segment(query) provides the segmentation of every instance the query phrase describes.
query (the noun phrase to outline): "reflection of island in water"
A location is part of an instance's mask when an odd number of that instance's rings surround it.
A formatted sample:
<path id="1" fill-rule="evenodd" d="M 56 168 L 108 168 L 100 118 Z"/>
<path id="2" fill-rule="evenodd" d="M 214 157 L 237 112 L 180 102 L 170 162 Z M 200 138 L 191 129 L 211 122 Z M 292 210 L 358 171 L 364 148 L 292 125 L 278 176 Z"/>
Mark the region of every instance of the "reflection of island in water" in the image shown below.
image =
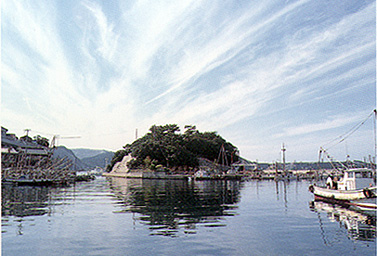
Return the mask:
<path id="1" fill-rule="evenodd" d="M 137 213 L 141 215 L 138 219 L 143 223 L 149 226 L 152 235 L 159 235 L 176 236 L 181 229 L 186 234 L 191 234 L 196 233 L 197 226 L 213 227 L 226 226 L 222 222 L 225 216 L 231 216 L 235 215 L 236 204 L 239 200 L 240 186 L 240 181 L 197 181 L 189 182 L 182 180 L 160 180 L 138 179 L 110 178 L 110 180 L 113 191 L 120 201 L 122 208 L 119 212 L 128 212 Z"/>
<path id="2" fill-rule="evenodd" d="M 325 212 L 330 221 L 335 221 L 339 222 L 340 226 L 346 228 L 348 232 L 348 236 L 353 240 L 366 241 L 375 241 L 376 235 L 376 215 L 357 211 L 319 201 L 311 201 L 310 204 L 310 209 L 313 211 L 318 213 L 318 215 L 321 231 L 325 244 L 329 244 L 331 243 L 329 239 L 330 238 L 325 236 L 327 235 L 322 221 L 320 215 L 321 212 Z"/>

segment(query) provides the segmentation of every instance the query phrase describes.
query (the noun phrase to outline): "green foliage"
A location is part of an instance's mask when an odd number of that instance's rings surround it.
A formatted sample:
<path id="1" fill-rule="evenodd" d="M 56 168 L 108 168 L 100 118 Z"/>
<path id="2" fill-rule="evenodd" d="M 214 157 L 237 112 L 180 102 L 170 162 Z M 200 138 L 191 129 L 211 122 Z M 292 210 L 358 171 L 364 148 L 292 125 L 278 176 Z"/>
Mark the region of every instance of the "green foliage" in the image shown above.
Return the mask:
<path id="1" fill-rule="evenodd" d="M 161 126 L 153 125 L 150 130 L 146 135 L 130 144 L 124 145 L 124 150 L 120 153 L 116 152 L 110 165 L 111 169 L 117 161 L 121 161 L 124 155 L 131 153 L 131 156 L 135 158 L 127 164 L 129 168 L 148 168 L 156 171 L 158 165 L 169 168 L 182 166 L 197 167 L 199 163 L 198 158 L 205 158 L 212 161 L 219 161 L 220 164 L 230 163 L 238 160 L 237 148 L 225 140 L 215 132 L 206 132 L 202 133 L 197 130 L 195 126 L 185 126 L 184 134 L 180 133 L 180 128 L 175 124 L 168 124 Z M 224 157 L 226 160 L 219 158 L 219 154 L 222 147 L 224 148 Z"/>
<path id="2" fill-rule="evenodd" d="M 36 142 L 38 144 L 45 147 L 49 147 L 49 140 L 46 138 L 39 135 L 38 135 L 34 137 L 34 139 Z"/>

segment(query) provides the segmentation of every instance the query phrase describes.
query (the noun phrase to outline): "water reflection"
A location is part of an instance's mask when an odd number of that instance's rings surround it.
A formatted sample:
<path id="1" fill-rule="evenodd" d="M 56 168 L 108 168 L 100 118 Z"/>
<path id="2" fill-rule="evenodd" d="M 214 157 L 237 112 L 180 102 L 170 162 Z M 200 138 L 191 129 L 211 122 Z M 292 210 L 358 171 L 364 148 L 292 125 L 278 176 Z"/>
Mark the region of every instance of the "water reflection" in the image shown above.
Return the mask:
<path id="1" fill-rule="evenodd" d="M 24 186 L 2 185 L 2 216 L 13 216 L 18 217 L 35 216 L 39 216 L 48 213 L 48 203 L 49 187 L 36 187 Z"/>
<path id="2" fill-rule="evenodd" d="M 288 206 L 287 191 L 287 187 L 289 183 L 289 180 L 282 180 L 280 181 L 274 181 L 275 183 L 275 190 L 278 202 L 280 200 L 279 193 L 279 183 L 283 184 L 282 185 L 283 190 L 283 194 L 284 206 L 287 211 Z"/>
<path id="3" fill-rule="evenodd" d="M 6 233 L 14 227 L 17 227 L 16 232 L 17 235 L 23 235 L 27 227 L 35 226 L 35 216 L 46 216 L 48 219 L 56 213 L 63 214 L 65 213 L 65 205 L 70 205 L 75 203 L 75 196 L 77 193 L 75 186 L 67 187 L 27 186 L 19 186 L 11 184 L 2 184 L 1 189 L 1 201 L 2 229 L 2 233 Z"/>
<path id="4" fill-rule="evenodd" d="M 336 205 L 334 205 L 319 201 L 310 201 L 310 207 L 311 211 L 317 212 L 322 236 L 325 244 L 331 244 L 334 239 L 331 239 L 331 234 L 327 233 L 321 217 L 321 213 L 326 213 L 328 219 L 332 222 L 338 222 L 340 226 L 346 229 L 350 239 L 363 241 L 374 242 L 376 238 L 376 216 L 373 214 L 368 214 L 363 212 L 359 212 Z"/>
<path id="5" fill-rule="evenodd" d="M 112 190 L 119 200 L 120 209 L 117 213 L 128 212 L 137 213 L 141 215 L 137 219 L 142 223 L 148 226 L 152 236 L 153 235 L 177 236 L 180 231 L 186 234 L 195 234 L 198 226 L 215 227 L 225 226 L 223 219 L 226 216 L 232 216 L 236 214 L 237 205 L 235 205 L 239 200 L 241 183 L 238 181 L 197 181 L 189 182 L 181 180 L 151 180 L 111 178 L 110 182 Z"/>

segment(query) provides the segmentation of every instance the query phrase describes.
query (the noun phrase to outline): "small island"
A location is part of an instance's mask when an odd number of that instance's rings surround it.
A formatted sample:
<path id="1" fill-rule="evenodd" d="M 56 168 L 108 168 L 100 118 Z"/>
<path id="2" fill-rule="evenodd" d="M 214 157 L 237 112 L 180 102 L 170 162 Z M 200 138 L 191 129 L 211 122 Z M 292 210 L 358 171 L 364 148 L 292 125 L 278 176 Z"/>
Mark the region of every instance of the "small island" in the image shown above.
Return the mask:
<path id="1" fill-rule="evenodd" d="M 194 125 L 186 125 L 182 133 L 178 125 L 174 124 L 168 124 L 160 126 L 153 125 L 146 135 L 136 140 L 131 144 L 125 145 L 122 150 L 117 151 L 107 168 L 107 172 L 105 176 L 137 178 L 189 178 L 193 177 L 198 178 L 236 178 L 235 174 L 231 175 L 231 164 L 239 160 L 239 153 L 238 149 L 215 132 L 199 132 Z"/>

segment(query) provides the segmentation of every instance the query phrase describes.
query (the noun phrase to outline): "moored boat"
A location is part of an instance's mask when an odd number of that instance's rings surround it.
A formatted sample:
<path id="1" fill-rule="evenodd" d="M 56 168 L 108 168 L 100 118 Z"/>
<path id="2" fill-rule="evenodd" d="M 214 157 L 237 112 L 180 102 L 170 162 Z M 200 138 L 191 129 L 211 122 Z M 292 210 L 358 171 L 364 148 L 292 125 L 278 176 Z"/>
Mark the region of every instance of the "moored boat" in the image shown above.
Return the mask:
<path id="1" fill-rule="evenodd" d="M 328 160 L 329 158 L 334 169 L 333 173 L 338 174 L 343 173 L 343 178 L 338 182 L 336 177 L 333 179 L 329 176 L 326 182 L 326 186 L 322 187 L 315 184 L 309 186 L 309 191 L 314 194 L 315 199 L 335 203 L 346 204 L 349 206 L 353 206 L 365 209 L 376 209 L 376 200 L 372 200 L 372 202 L 360 202 L 360 200 L 366 200 L 376 198 L 377 191 L 376 180 L 376 161 L 370 158 L 369 168 L 348 168 L 351 166 L 348 163 L 344 164 L 340 162 L 337 165 L 333 163 L 333 159 L 324 147 L 321 147 L 319 153 L 319 161 L 321 158 L 322 154 L 327 155 Z M 340 136 L 335 140 L 331 141 L 332 147 L 342 142 L 363 125 L 370 117 L 374 117 L 373 124 L 374 122 L 374 148 L 377 149 L 376 129 L 377 111 L 375 108 L 367 118 L 348 132 Z M 336 141 L 339 137 L 339 141 Z"/>
<path id="2" fill-rule="evenodd" d="M 375 196 L 375 192 L 377 188 L 377 187 L 373 187 L 354 190 L 339 190 L 330 189 L 314 185 L 310 185 L 309 187 L 309 191 L 313 193 L 316 199 L 323 199 L 344 200 L 357 200 L 376 197 Z"/>
<path id="3" fill-rule="evenodd" d="M 338 188 L 336 189 L 327 188 L 315 185 L 310 185 L 308 190 L 314 194 L 315 200 L 319 200 L 343 205 L 352 206 L 364 210 L 368 209 L 371 210 L 377 210 L 376 200 L 372 200 L 371 202 L 363 202 L 359 200 L 363 200 L 376 198 L 377 186 L 373 186 L 374 180 L 373 182 L 372 175 L 373 171 L 365 168 L 359 168 L 357 169 L 349 169 L 344 172 L 344 176 L 338 183 Z M 357 185 L 362 186 L 357 189 Z"/>

